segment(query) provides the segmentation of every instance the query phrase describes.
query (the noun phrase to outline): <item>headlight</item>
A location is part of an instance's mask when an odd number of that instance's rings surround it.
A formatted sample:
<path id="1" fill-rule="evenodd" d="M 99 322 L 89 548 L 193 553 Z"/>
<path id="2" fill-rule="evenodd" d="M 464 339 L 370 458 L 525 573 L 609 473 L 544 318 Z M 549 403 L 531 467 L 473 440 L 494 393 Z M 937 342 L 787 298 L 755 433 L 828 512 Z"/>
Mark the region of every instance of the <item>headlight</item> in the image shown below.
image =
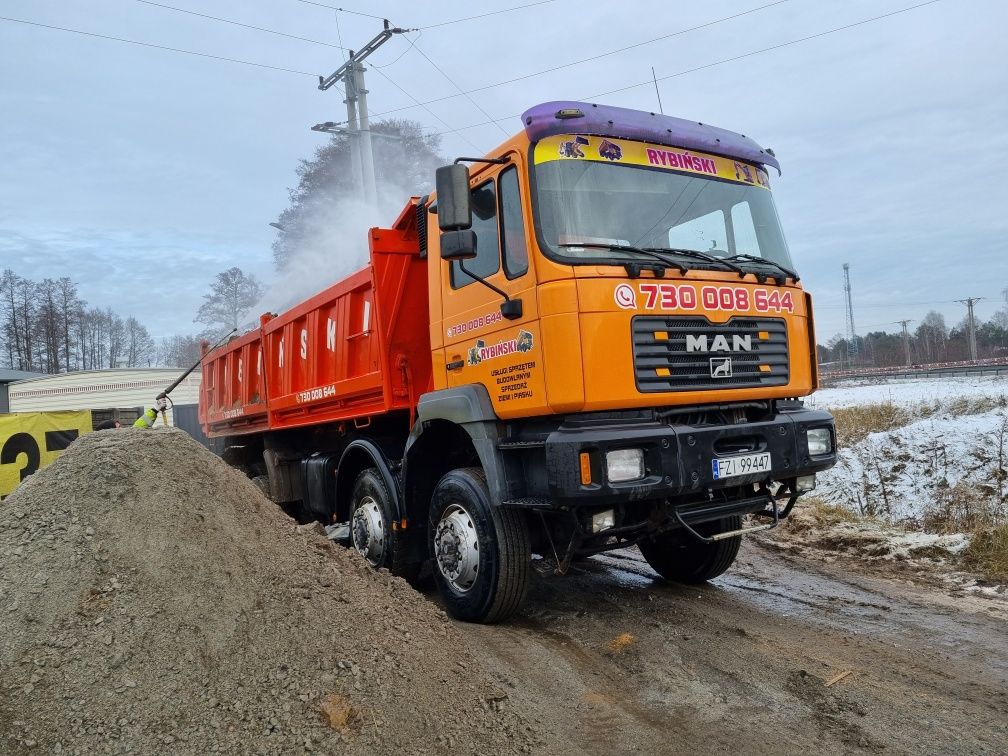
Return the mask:
<path id="1" fill-rule="evenodd" d="M 614 527 L 614 510 L 606 510 L 592 516 L 592 532 L 597 533 Z"/>
<path id="2" fill-rule="evenodd" d="M 642 449 L 624 449 L 611 451 L 606 454 L 607 477 L 610 482 L 622 482 L 634 480 L 644 477 L 644 455 Z"/>
<path id="3" fill-rule="evenodd" d="M 807 430 L 807 442 L 810 456 L 819 456 L 828 454 L 832 452 L 832 438 L 829 428 L 816 428 Z"/>
<path id="4" fill-rule="evenodd" d="M 797 477 L 795 487 L 796 493 L 806 493 L 815 489 L 816 482 L 816 478 L 815 474 Z"/>

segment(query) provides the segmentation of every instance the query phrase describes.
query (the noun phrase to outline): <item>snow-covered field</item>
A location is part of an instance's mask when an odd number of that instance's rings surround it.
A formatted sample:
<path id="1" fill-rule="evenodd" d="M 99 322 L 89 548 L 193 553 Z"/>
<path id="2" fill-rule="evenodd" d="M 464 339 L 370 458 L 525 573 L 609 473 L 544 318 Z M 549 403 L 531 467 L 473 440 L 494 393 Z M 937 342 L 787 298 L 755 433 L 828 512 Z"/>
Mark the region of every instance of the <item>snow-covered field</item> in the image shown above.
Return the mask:
<path id="1" fill-rule="evenodd" d="M 871 382 L 864 380 L 846 382 L 839 386 L 822 389 L 806 399 L 806 405 L 827 410 L 868 404 L 889 403 L 907 407 L 911 407 L 924 403 L 947 403 L 952 400 L 988 397 L 1008 397 L 1008 376 L 966 376 L 960 377 L 895 380 L 875 379 Z"/>
<path id="2" fill-rule="evenodd" d="M 875 516 L 894 522 L 916 521 L 921 524 L 926 518 L 941 519 L 945 514 L 967 520 L 973 507 L 979 516 L 981 506 L 998 506 L 1000 516 L 1005 516 L 1004 503 L 1008 498 L 1008 482 L 1003 479 L 1005 467 L 1008 462 L 1008 414 L 1003 409 L 963 416 L 940 413 L 888 432 L 873 433 L 848 448 L 841 449 L 836 467 L 819 476 L 817 492 L 826 501 L 844 506 L 859 514 Z"/>
<path id="3" fill-rule="evenodd" d="M 839 451 L 837 466 L 818 476 L 817 495 L 828 503 L 841 505 L 858 514 L 877 517 L 890 522 L 920 526 L 932 522 L 965 522 L 977 517 L 1008 519 L 1008 380 L 1004 377 L 958 377 L 945 379 L 909 380 L 854 384 L 823 390 L 812 397 L 815 406 L 833 410 L 876 404 L 892 404 L 906 411 L 906 425 L 872 433 Z"/>

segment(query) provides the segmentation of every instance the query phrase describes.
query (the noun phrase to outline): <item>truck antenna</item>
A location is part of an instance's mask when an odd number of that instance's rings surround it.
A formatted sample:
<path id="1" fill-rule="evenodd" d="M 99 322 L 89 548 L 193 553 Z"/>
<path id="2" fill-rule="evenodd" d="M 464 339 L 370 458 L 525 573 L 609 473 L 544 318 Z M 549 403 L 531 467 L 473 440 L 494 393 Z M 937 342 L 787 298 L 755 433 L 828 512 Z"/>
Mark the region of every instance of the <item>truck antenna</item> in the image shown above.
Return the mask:
<path id="1" fill-rule="evenodd" d="M 654 67 L 652 65 L 651 69 L 657 97 L 659 106 L 660 113 L 664 114 L 661 101 L 659 89 L 655 73 Z"/>

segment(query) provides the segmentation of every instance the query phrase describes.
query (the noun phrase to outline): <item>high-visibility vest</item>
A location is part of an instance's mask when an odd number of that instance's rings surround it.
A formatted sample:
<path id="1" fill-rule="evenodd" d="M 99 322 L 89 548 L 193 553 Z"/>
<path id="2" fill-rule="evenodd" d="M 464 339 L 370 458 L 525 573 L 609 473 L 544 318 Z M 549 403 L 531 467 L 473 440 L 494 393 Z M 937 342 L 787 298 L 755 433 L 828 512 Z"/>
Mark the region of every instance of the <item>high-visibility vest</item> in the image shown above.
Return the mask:
<path id="1" fill-rule="evenodd" d="M 153 408 L 147 410 L 137 419 L 133 425 L 134 428 L 138 428 L 147 429 L 153 427 L 157 418 L 157 411 Z"/>

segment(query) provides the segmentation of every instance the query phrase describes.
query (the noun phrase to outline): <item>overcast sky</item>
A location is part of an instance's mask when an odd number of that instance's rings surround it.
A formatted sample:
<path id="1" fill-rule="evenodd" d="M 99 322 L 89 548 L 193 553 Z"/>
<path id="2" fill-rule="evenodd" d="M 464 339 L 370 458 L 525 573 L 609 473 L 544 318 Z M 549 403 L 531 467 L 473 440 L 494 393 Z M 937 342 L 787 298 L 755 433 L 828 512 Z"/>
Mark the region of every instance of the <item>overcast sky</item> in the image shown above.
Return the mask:
<path id="1" fill-rule="evenodd" d="M 395 112 L 437 131 L 482 123 L 444 137 L 444 154 L 485 152 L 522 127 L 517 115 L 536 102 L 581 98 L 652 111 L 658 107 L 653 84 L 595 96 L 646 81 L 656 69 L 665 112 L 742 132 L 776 151 L 784 171 L 772 184 L 796 265 L 816 299 L 819 341 L 843 330 L 842 262 L 851 263 L 858 331 L 899 328 L 892 322 L 937 309 L 954 325 L 966 311 L 952 300 L 982 295 L 977 314 L 987 319 L 999 306 L 1008 280 L 1008 68 L 1004 58 L 1008 4 L 997 0 L 946 0 L 771 51 L 688 71 L 913 6 L 916 0 L 636 2 L 590 3 L 556 0 L 470 21 L 434 26 L 460 17 L 528 4 L 530 0 L 424 3 L 323 0 L 326 4 L 385 16 L 400 27 L 430 27 L 394 38 L 371 58 L 388 78 L 367 73 L 372 114 L 412 105 L 414 100 L 451 99 Z M 272 274 L 270 245 L 276 231 L 266 225 L 284 209 L 298 159 L 309 156 L 322 139 L 309 125 L 346 116 L 338 91 L 319 92 L 315 75 L 331 73 L 343 60 L 340 49 L 192 16 L 138 0 L 2 0 L 0 15 L 304 72 L 280 71 L 166 51 L 1 20 L 0 25 L 0 265 L 34 278 L 71 275 L 88 301 L 139 317 L 156 336 L 191 332 L 200 297 L 217 272 L 236 264 L 267 281 Z M 324 42 L 358 48 L 379 30 L 381 21 L 299 0 L 162 0 L 168 5 Z M 410 41 L 466 91 L 649 40 L 768 5 L 754 12 L 589 62 L 473 93 L 471 101 L 412 47 Z"/>

